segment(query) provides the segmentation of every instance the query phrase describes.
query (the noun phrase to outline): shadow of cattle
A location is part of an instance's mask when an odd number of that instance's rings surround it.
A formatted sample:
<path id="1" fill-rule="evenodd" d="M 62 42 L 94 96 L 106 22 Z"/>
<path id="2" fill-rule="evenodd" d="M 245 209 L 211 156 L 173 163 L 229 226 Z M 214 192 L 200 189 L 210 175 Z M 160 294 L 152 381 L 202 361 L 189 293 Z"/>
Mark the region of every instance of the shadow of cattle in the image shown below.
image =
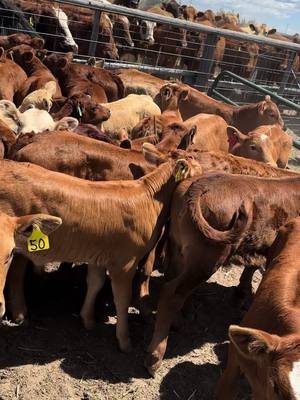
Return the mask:
<path id="1" fill-rule="evenodd" d="M 224 343 L 227 339 L 228 324 L 240 321 L 240 314 L 235 303 L 234 286 L 223 286 L 223 279 L 228 273 L 235 277 L 234 285 L 241 270 L 219 271 L 220 283 L 211 281 L 202 285 L 193 295 L 185 313 L 187 318 L 183 327 L 175 331 L 171 331 L 168 349 L 162 368 L 155 379 L 150 379 L 143 365 L 146 347 L 149 343 L 154 325 L 143 320 L 136 310 L 131 306 L 129 317 L 130 331 L 135 351 L 129 354 L 123 354 L 118 351 L 115 336 L 115 315 L 109 279 L 97 300 L 96 310 L 97 326 L 90 332 L 85 331 L 80 322 L 78 315 L 85 293 L 85 267 L 72 268 L 66 264 L 56 272 L 43 276 L 37 276 L 29 272 L 27 277 L 26 290 L 30 317 L 28 326 L 16 327 L 7 323 L 0 327 L 0 370 L 20 370 L 34 366 L 40 366 L 48 370 L 52 364 L 59 364 L 60 373 L 81 385 L 100 382 L 110 387 L 109 399 L 116 399 L 115 388 L 124 388 L 130 391 L 134 381 L 134 390 L 140 390 L 143 386 L 143 393 L 130 398 L 142 400 L 149 389 L 160 391 L 162 399 L 177 399 L 168 388 L 173 387 L 179 394 L 182 380 L 187 379 L 182 399 L 186 399 L 197 389 L 192 399 L 211 399 L 210 395 L 220 373 L 220 366 L 225 360 Z M 155 276 L 151 283 L 151 294 L 157 301 L 159 290 L 163 282 L 162 276 Z M 157 399 L 156 395 L 150 393 L 148 399 Z M 182 378 L 177 379 L 177 374 L 182 374 Z M 195 387 L 198 382 L 202 389 Z M 195 378 L 195 385 L 190 384 Z"/>

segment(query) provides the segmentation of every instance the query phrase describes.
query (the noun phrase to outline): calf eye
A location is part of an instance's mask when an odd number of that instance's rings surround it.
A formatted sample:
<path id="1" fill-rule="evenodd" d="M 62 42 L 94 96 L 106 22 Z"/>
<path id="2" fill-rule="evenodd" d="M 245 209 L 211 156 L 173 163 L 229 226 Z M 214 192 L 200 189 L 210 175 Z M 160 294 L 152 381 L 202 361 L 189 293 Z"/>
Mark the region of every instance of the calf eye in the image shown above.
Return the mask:
<path id="1" fill-rule="evenodd" d="M 254 151 L 256 150 L 256 146 L 252 144 L 251 146 L 250 144 L 250 149 Z"/>

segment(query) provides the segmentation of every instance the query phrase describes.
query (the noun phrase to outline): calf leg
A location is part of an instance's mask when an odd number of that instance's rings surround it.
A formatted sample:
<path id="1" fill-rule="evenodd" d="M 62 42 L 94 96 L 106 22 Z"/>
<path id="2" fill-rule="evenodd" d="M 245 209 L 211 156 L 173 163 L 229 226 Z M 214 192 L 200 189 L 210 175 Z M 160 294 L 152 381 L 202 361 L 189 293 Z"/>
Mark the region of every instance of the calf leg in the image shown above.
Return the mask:
<path id="1" fill-rule="evenodd" d="M 148 351 L 149 353 L 146 358 L 145 365 L 151 375 L 154 376 L 155 372 L 161 364 L 166 350 L 168 335 L 171 323 L 182 307 L 186 299 L 191 292 L 195 288 L 201 283 L 206 280 L 215 272 L 214 268 L 215 264 L 212 259 L 210 263 L 201 268 L 201 260 L 196 258 L 196 254 L 203 254 L 199 248 L 187 248 L 185 252 L 186 257 L 184 257 L 184 271 L 176 278 L 166 283 L 163 287 L 160 296 L 156 321 L 154 332 Z"/>
<path id="2" fill-rule="evenodd" d="M 124 352 L 130 352 L 132 348 L 130 339 L 129 335 L 128 322 L 128 309 L 131 301 L 132 289 L 132 280 L 135 272 L 135 268 L 127 266 L 125 270 L 118 271 L 110 273 L 112 283 L 112 287 L 115 305 L 116 306 L 117 318 L 116 335 L 118 342 L 120 350 Z"/>
<path id="3" fill-rule="evenodd" d="M 149 284 L 155 258 L 156 248 L 154 248 L 149 254 L 146 261 L 142 267 L 137 270 L 138 278 L 138 297 L 137 299 L 138 307 L 142 315 L 146 317 L 152 313 L 152 308 L 150 303 Z"/>
<path id="4" fill-rule="evenodd" d="M 106 273 L 105 269 L 100 267 L 96 265 L 91 265 L 89 264 L 86 278 L 87 282 L 87 291 L 83 306 L 82 307 L 80 313 L 85 329 L 90 329 L 94 327 L 95 323 L 94 314 L 94 310 L 96 297 L 99 292 L 102 288 L 105 282 Z"/>
<path id="5" fill-rule="evenodd" d="M 239 378 L 240 373 L 240 369 L 236 355 L 234 350 L 232 344 L 229 345 L 228 359 L 226 368 L 223 373 L 217 385 L 215 400 L 233 400 L 237 397 L 238 391 L 238 386 L 237 382 Z"/>
<path id="6" fill-rule="evenodd" d="M 21 324 L 25 319 L 27 315 L 27 308 L 25 299 L 24 288 L 24 282 L 27 264 L 27 259 L 20 255 L 16 255 L 13 260 L 7 278 L 8 282 L 9 296 L 10 301 L 9 302 L 13 320 L 17 323 Z"/>

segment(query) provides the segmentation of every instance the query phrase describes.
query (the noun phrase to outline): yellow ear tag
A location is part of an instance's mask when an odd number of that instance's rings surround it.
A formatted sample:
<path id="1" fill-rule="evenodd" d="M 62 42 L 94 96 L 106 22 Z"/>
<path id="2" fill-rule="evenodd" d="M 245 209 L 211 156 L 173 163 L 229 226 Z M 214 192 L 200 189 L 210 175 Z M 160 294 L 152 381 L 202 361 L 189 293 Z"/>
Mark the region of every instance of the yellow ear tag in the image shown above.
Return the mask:
<path id="1" fill-rule="evenodd" d="M 29 252 L 34 252 L 39 251 L 46 250 L 50 248 L 48 235 L 46 235 L 42 232 L 37 224 L 34 224 L 33 227 L 32 233 L 28 239 L 27 241 L 28 249 Z"/>
<path id="2" fill-rule="evenodd" d="M 175 182 L 179 182 L 184 178 L 184 174 L 186 169 L 185 166 L 181 165 L 176 173 L 175 178 Z"/>

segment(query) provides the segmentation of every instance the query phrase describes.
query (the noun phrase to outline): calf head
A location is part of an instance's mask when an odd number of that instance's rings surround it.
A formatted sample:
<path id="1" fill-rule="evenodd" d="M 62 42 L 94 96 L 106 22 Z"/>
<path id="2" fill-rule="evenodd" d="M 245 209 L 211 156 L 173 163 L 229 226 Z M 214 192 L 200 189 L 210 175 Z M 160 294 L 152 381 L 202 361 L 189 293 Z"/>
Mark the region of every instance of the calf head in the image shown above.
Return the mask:
<path id="1" fill-rule="evenodd" d="M 284 123 L 280 114 L 280 112 L 276 104 L 271 100 L 270 96 L 266 95 L 264 100 L 258 103 L 257 106 L 257 126 L 264 125 L 278 125 L 282 127 L 284 126 Z"/>
<path id="2" fill-rule="evenodd" d="M 132 47 L 134 47 L 134 43 L 131 36 L 130 31 L 130 24 L 129 20 L 126 16 L 118 15 L 113 15 L 114 25 L 113 29 L 114 28 L 113 32 L 115 37 L 119 37 L 120 41 L 125 43 L 125 45 Z"/>
<path id="3" fill-rule="evenodd" d="M 201 23 L 209 21 L 213 26 L 216 23 L 215 16 L 212 10 L 209 9 L 204 12 L 199 11 L 196 15 L 195 18 L 195 22 Z"/>
<path id="4" fill-rule="evenodd" d="M 32 47 L 25 44 L 23 44 L 12 47 L 7 54 L 8 57 L 19 65 L 24 69 L 28 64 L 32 62 L 33 59 L 35 54 L 35 50 Z"/>
<path id="5" fill-rule="evenodd" d="M 141 40 L 146 42 L 147 44 L 152 45 L 155 43 L 154 34 L 154 30 L 157 24 L 155 22 L 143 20 L 140 23 L 140 34 Z"/>
<path id="6" fill-rule="evenodd" d="M 42 232 L 48 235 L 55 230 L 61 225 L 62 221 L 60 218 L 44 214 L 38 214 L 19 217 L 11 217 L 1 212 L 0 213 L 0 241 L 1 245 L 0 252 L 0 318 L 2 318 L 5 313 L 5 301 L 3 292 L 5 284 L 7 273 L 12 260 L 14 251 L 21 251 L 26 254 L 27 250 L 27 240 L 31 233 L 34 225 L 36 225 L 40 228 Z"/>
<path id="7" fill-rule="evenodd" d="M 100 19 L 100 28 L 101 42 L 103 42 L 103 46 L 102 53 L 103 57 L 113 59 L 119 59 L 118 48 L 117 50 L 116 44 L 114 40 L 113 33 L 113 25 L 109 17 L 106 13 L 102 13 Z"/>
<path id="8" fill-rule="evenodd" d="M 43 61 L 43 62 L 50 71 L 56 76 L 60 78 L 63 78 L 64 76 L 68 71 L 71 64 L 73 60 L 73 53 L 69 52 L 64 55 L 60 55 L 53 53 L 49 55 L 47 55 Z"/>
<path id="9" fill-rule="evenodd" d="M 172 14 L 174 18 L 178 18 L 181 16 L 182 12 L 182 10 L 180 6 L 176 1 L 177 0 L 167 0 L 162 3 L 162 7 L 168 12 Z"/>
<path id="10" fill-rule="evenodd" d="M 243 360 L 242 366 L 246 366 L 243 369 L 248 379 L 253 391 L 253 398 L 269 400 L 274 400 L 285 399 L 296 400 L 300 399 L 300 335 L 289 335 L 282 337 L 270 334 L 264 331 L 236 326 L 230 326 L 229 331 L 229 336 L 232 343 L 239 355 Z"/>
<path id="11" fill-rule="evenodd" d="M 182 85 L 175 83 L 170 83 L 163 85 L 160 90 L 161 102 L 162 107 L 162 111 L 169 110 L 178 110 L 178 109 L 180 102 L 188 99 L 189 91 L 188 87 L 184 85 Z"/>
<path id="12" fill-rule="evenodd" d="M 8 100 L 0 100 L 0 119 L 16 134 L 18 134 L 22 126 L 20 118 L 21 114 L 18 110 L 14 103 Z"/>
<path id="13" fill-rule="evenodd" d="M 264 36 L 269 36 L 267 35 L 272 34 L 276 33 L 276 29 L 269 29 L 269 27 L 265 24 L 255 25 L 257 24 L 249 24 L 250 29 L 252 30 L 254 34 Z"/>
<path id="14" fill-rule="evenodd" d="M 74 40 L 74 39 L 70 31 L 68 24 L 68 17 L 66 13 L 61 9 L 58 7 L 51 7 L 51 11 L 53 18 L 54 16 L 57 20 L 57 26 L 59 29 L 59 35 L 64 39 L 58 43 L 63 51 L 73 51 L 74 53 L 78 53 L 78 46 Z"/>
<path id="15" fill-rule="evenodd" d="M 71 100 L 73 103 L 73 109 L 77 110 L 77 118 L 81 119 L 81 122 L 84 123 L 89 123 L 95 125 L 100 124 L 110 118 L 111 114 L 110 110 L 103 105 L 93 102 L 90 95 L 83 94 L 79 95 L 72 96 Z M 81 118 L 80 117 L 80 109 L 81 111 Z"/>
<path id="16" fill-rule="evenodd" d="M 272 143 L 270 138 L 268 134 L 270 130 L 263 133 L 259 132 L 251 132 L 247 135 L 243 134 L 236 127 L 229 126 L 227 129 L 229 148 L 230 153 L 234 154 L 234 155 L 263 162 L 268 164 L 274 167 L 278 167 L 272 155 Z"/>
<path id="17" fill-rule="evenodd" d="M 195 20 L 197 13 L 196 9 L 193 6 L 189 5 L 182 5 L 180 8 L 182 14 L 185 20 L 193 22 Z"/>
<path id="18" fill-rule="evenodd" d="M 167 154 L 163 153 L 152 144 L 150 143 L 143 143 L 143 154 L 146 160 L 156 166 L 166 162 L 171 162 L 173 166 L 173 175 L 176 182 L 198 175 L 202 174 L 202 168 L 200 164 L 191 156 L 187 152 L 182 150 L 178 150 Z"/>
<path id="19" fill-rule="evenodd" d="M 197 127 L 195 125 L 189 129 L 183 124 L 177 123 L 173 123 L 166 126 L 163 130 L 162 136 L 162 140 L 155 146 L 159 151 L 167 153 L 171 151 L 175 151 L 176 149 L 187 150 L 188 148 L 193 142 L 194 137 L 197 131 Z"/>
<path id="20" fill-rule="evenodd" d="M 248 75 L 251 75 L 255 70 L 257 64 L 259 52 L 259 48 L 258 44 L 252 42 L 248 42 L 244 45 L 243 43 L 242 45 L 242 49 L 244 46 L 246 51 L 249 58 L 249 60 L 246 66 L 246 71 Z"/>

